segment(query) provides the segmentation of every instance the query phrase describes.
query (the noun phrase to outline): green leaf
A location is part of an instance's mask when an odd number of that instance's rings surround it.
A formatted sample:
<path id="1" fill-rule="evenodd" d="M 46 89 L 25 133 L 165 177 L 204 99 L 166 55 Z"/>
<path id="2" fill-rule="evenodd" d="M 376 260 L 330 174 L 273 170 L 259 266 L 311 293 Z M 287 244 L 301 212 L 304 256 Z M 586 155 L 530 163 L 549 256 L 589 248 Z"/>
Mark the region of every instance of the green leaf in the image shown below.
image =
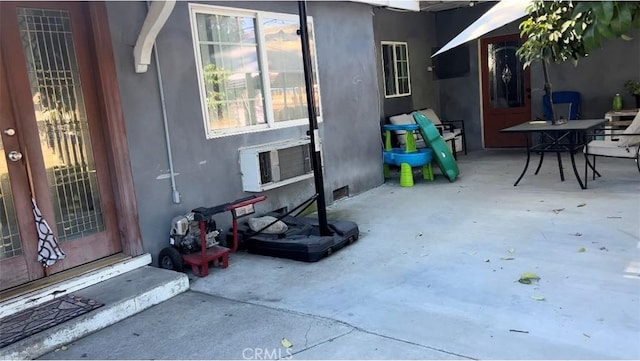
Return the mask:
<path id="1" fill-rule="evenodd" d="M 621 32 L 624 32 L 630 29 L 632 25 L 632 14 L 631 9 L 626 5 L 628 4 L 620 4 L 618 8 L 618 18 L 620 22 L 621 26 Z"/>
<path id="2" fill-rule="evenodd" d="M 574 7 L 573 14 L 574 16 L 581 13 L 586 13 L 590 11 L 591 9 L 591 5 L 589 2 L 585 1 L 580 1 L 582 2 L 578 2 L 576 6 Z"/>
<path id="3" fill-rule="evenodd" d="M 613 17 L 614 11 L 614 6 L 612 1 L 601 1 L 597 2 L 593 2 L 591 8 L 599 22 L 605 25 L 609 25 L 610 22 Z"/>
<path id="4" fill-rule="evenodd" d="M 618 34 L 622 32 L 622 25 L 619 18 L 615 18 L 614 20 L 613 18 L 610 24 L 610 28 L 613 33 Z"/>
<path id="5" fill-rule="evenodd" d="M 595 31 L 594 32 L 594 49 L 601 47 L 602 43 L 602 36 L 599 32 Z"/>
<path id="6" fill-rule="evenodd" d="M 536 282 L 540 280 L 540 278 L 539 276 L 535 274 L 530 272 L 526 272 L 521 275 L 519 280 L 517 281 L 524 284 L 530 284 L 535 281 Z"/>
<path id="7" fill-rule="evenodd" d="M 595 27 L 596 26 L 590 25 L 592 26 L 588 26 L 582 38 L 584 44 L 587 52 L 598 47 L 599 43 L 599 41 L 596 34 Z"/>
<path id="8" fill-rule="evenodd" d="M 529 297 L 532 297 L 530 298 L 536 301 L 544 301 L 545 299 L 545 297 L 543 296 L 539 296 L 533 295 Z"/>
<path id="9" fill-rule="evenodd" d="M 286 338 L 284 336 L 281 340 L 281 343 L 283 347 L 288 348 L 290 348 L 294 345 Z"/>
<path id="10" fill-rule="evenodd" d="M 598 20 L 596 23 L 596 31 L 598 31 L 602 37 L 609 38 L 611 38 L 615 36 L 610 23 L 605 23 Z"/>

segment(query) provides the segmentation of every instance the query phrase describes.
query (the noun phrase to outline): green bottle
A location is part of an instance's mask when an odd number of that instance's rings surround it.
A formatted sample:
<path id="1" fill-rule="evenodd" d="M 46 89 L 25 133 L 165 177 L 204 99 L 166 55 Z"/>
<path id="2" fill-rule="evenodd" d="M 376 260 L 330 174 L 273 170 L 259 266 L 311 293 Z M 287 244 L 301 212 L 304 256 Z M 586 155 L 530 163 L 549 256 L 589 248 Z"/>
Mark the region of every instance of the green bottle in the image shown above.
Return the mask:
<path id="1" fill-rule="evenodd" d="M 622 100 L 622 96 L 618 93 L 614 96 L 613 100 L 612 107 L 614 111 L 617 111 L 622 110 L 623 104 Z"/>

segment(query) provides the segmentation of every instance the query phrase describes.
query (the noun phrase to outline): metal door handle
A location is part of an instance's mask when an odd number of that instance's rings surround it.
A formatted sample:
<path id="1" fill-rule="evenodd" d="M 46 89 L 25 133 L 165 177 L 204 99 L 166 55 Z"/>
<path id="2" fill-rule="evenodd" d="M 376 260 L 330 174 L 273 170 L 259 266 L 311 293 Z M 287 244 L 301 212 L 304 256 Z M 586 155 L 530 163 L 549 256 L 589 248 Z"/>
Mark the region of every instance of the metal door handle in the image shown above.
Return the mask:
<path id="1" fill-rule="evenodd" d="M 16 133 L 15 129 L 11 128 L 8 128 L 3 131 L 5 135 L 10 136 L 16 135 L 14 134 Z"/>
<path id="2" fill-rule="evenodd" d="M 22 153 L 21 153 L 17 151 L 12 151 L 8 153 L 7 156 L 10 161 L 16 162 L 22 159 L 23 156 Z"/>

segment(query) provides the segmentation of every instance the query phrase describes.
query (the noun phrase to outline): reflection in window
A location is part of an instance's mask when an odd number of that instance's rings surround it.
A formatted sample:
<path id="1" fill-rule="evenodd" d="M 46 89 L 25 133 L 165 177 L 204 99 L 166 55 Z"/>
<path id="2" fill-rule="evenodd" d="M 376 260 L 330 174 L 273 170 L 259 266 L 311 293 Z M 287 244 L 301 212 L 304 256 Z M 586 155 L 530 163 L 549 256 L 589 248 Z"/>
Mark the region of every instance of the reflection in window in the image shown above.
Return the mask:
<path id="1" fill-rule="evenodd" d="M 263 107 L 261 75 L 258 63 L 258 49 L 255 37 L 255 29 L 254 18 L 236 17 L 208 14 L 196 14 L 202 68 L 201 70 L 203 77 L 206 109 L 211 129 L 220 129 L 254 125 L 265 122 Z"/>
<path id="2" fill-rule="evenodd" d="M 272 106 L 275 122 L 306 118 L 307 112 L 304 73 L 300 39 L 296 32 L 299 26 L 297 21 L 276 19 L 264 19 L 263 26 L 270 80 Z"/>
<path id="3" fill-rule="evenodd" d="M 296 34 L 300 24 L 296 16 L 270 13 L 266 14 L 202 5 L 193 5 L 191 9 L 192 21 L 195 25 L 193 35 L 197 43 L 196 53 L 199 60 L 199 72 L 208 137 L 271 127 L 276 125 L 307 119 L 306 91 L 300 37 Z M 313 42 L 313 30 L 310 21 L 309 28 L 312 62 L 315 66 L 315 50 Z M 314 98 L 320 116 L 317 78 L 314 71 Z"/>
<path id="4" fill-rule="evenodd" d="M 386 97 L 391 97 L 411 95 L 408 57 L 407 43 L 399 42 L 382 42 L 382 55 L 384 78 L 385 93 Z"/>

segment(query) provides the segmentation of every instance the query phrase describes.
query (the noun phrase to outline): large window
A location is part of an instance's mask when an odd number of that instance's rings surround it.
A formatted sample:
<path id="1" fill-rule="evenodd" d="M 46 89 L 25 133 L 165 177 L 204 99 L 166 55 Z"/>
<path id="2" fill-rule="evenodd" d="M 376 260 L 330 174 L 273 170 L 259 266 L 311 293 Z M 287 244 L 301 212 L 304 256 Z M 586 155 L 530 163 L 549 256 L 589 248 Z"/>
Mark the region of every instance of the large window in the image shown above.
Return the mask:
<path id="1" fill-rule="evenodd" d="M 300 37 L 296 33 L 299 28 L 299 18 L 295 15 L 250 11 L 197 4 L 190 4 L 190 14 L 205 126 L 208 138 L 274 128 L 304 124 L 308 121 L 306 93 Z M 320 117 L 319 88 L 317 82 L 312 20 L 309 20 L 310 47 L 314 71 L 313 84 L 318 116 Z"/>
<path id="2" fill-rule="evenodd" d="M 384 82 L 385 94 L 386 98 L 411 95 L 410 85 L 409 68 L 407 42 L 382 42 L 382 57 L 384 77 Z"/>

